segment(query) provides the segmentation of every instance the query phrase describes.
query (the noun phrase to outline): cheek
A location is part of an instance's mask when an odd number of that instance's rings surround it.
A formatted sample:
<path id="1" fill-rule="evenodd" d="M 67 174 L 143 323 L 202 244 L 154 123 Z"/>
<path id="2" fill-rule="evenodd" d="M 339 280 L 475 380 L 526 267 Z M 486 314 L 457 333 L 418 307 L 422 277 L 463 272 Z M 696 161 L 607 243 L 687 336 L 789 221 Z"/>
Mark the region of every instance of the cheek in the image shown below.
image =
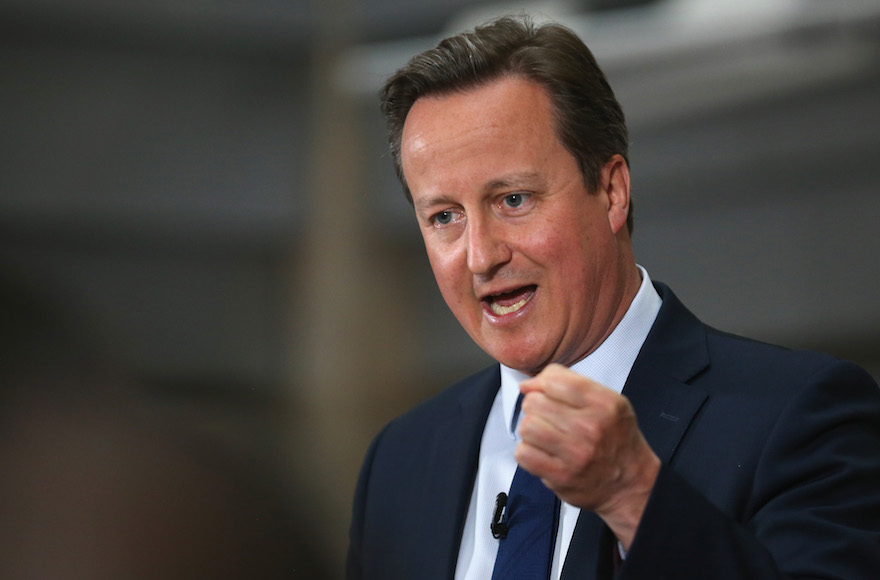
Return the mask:
<path id="1" fill-rule="evenodd" d="M 433 246 L 426 242 L 426 251 L 430 266 L 438 283 L 438 284 L 447 279 L 452 273 L 451 264 L 448 254 L 442 252 L 438 252 Z"/>
<path id="2" fill-rule="evenodd" d="M 450 307 L 462 301 L 465 290 L 469 287 L 469 279 L 465 276 L 464 265 L 452 255 L 432 251 L 428 247 L 428 259 L 438 287 L 444 299 Z M 463 285 L 467 284 L 467 288 Z"/>
<path id="3" fill-rule="evenodd" d="M 532 261 L 551 268 L 578 261 L 582 258 L 586 240 L 579 237 L 570 235 L 574 227 L 569 224 L 556 224 L 539 230 L 532 235 L 522 239 L 519 246 L 521 253 L 527 256 Z"/>
<path id="4" fill-rule="evenodd" d="M 560 312 L 578 308 L 581 297 L 596 276 L 595 256 L 591 256 L 590 247 L 590 238 L 586 235 L 569 235 L 573 230 L 557 229 L 553 231 L 560 234 L 543 236 L 540 240 L 532 240 L 530 260 L 541 268 L 546 282 L 546 287 L 560 302 L 554 308 Z"/>

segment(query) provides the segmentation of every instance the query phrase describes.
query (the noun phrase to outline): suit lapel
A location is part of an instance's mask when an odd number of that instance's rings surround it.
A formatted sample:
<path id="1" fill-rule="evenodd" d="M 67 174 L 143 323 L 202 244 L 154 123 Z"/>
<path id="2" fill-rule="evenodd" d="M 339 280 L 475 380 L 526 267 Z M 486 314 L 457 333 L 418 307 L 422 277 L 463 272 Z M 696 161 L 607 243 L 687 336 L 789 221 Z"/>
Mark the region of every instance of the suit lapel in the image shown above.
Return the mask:
<path id="1" fill-rule="evenodd" d="M 709 366 L 709 359 L 705 327 L 686 309 L 669 289 L 661 284 L 656 284 L 663 301 L 663 305 L 631 371 L 623 392 L 630 400 L 636 412 L 640 428 L 651 446 L 664 463 L 670 461 L 681 439 L 695 415 L 708 396 L 705 391 L 688 383 Z"/>
<path id="2" fill-rule="evenodd" d="M 485 423 L 500 384 L 500 368 L 496 365 L 466 380 L 459 397 L 457 406 L 449 408 L 445 417 L 439 418 L 430 449 L 426 453 L 431 474 L 427 480 L 425 497 L 432 498 L 431 505 L 427 507 L 436 516 L 434 530 L 444 531 L 444 535 L 437 537 L 429 553 L 425 554 L 424 578 L 448 579 L 453 577 L 460 547 L 461 537 L 473 488 L 479 456 L 480 444 Z"/>
<path id="3" fill-rule="evenodd" d="M 642 433 L 663 463 L 671 461 L 680 441 L 694 417 L 708 396 L 706 392 L 687 383 L 709 365 L 705 328 L 680 302 L 667 286 L 657 283 L 656 287 L 663 301 L 659 314 L 634 364 L 623 391 L 634 407 Z M 601 519 L 592 512 L 582 511 L 577 522 L 562 572 L 561 580 L 599 580 L 611 577 L 612 551 L 615 547 L 614 537 Z"/>
<path id="4" fill-rule="evenodd" d="M 611 578 L 612 570 L 612 554 L 611 550 L 615 547 L 614 538 L 610 530 L 595 513 L 583 510 L 579 515 L 562 569 L 561 580 L 605 580 Z"/>

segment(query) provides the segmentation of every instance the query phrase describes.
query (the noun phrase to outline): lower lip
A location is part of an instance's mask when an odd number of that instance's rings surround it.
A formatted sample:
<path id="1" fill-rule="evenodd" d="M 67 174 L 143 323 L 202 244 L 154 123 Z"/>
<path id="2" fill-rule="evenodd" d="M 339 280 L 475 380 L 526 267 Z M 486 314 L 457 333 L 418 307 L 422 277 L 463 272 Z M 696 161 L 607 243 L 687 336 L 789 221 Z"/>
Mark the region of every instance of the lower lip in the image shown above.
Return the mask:
<path id="1" fill-rule="evenodd" d="M 535 301 L 537 289 L 534 289 L 531 293 L 527 301 L 518 310 L 505 314 L 496 314 L 486 302 L 482 303 L 483 311 L 487 318 L 494 323 L 504 323 L 515 320 L 525 315 L 532 307 Z"/>

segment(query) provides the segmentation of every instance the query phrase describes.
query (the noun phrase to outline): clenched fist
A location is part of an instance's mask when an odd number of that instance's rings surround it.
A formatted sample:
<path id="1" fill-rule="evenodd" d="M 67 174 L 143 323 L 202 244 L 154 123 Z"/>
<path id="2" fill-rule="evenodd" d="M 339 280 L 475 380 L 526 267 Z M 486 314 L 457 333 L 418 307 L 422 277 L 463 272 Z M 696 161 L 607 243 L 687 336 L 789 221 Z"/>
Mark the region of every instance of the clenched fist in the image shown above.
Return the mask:
<path id="1" fill-rule="evenodd" d="M 608 524 L 625 549 L 629 549 L 660 468 L 660 460 L 652 450 L 639 429 L 634 411 L 627 398 L 563 366 L 554 364 L 521 384 L 523 417 L 519 429 L 521 440 L 514 455 L 520 466 L 538 477 L 563 500 L 572 505 L 595 512 Z"/>

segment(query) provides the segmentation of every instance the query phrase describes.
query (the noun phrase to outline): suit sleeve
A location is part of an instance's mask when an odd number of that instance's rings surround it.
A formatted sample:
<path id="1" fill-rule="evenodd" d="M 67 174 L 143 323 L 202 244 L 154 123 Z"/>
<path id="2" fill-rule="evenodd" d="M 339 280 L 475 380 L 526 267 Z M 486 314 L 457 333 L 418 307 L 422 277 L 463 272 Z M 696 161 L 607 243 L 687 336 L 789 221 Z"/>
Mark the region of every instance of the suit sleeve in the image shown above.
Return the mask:
<path id="1" fill-rule="evenodd" d="M 349 533 L 349 544 L 345 567 L 345 580 L 360 580 L 365 577 L 364 572 L 364 552 L 363 548 L 365 515 L 370 475 L 373 462 L 383 431 L 372 443 L 365 457 L 360 473 L 354 497 L 351 523 Z"/>
<path id="2" fill-rule="evenodd" d="M 616 577 L 621 580 L 673 578 L 731 580 L 800 578 L 853 579 L 880 577 L 880 390 L 869 375 L 854 365 L 840 363 L 815 378 L 782 408 L 763 447 L 751 481 L 742 483 L 751 487 L 748 504 L 740 513 L 729 513 L 715 505 L 676 471 L 673 463 L 662 468 L 628 556 Z"/>

